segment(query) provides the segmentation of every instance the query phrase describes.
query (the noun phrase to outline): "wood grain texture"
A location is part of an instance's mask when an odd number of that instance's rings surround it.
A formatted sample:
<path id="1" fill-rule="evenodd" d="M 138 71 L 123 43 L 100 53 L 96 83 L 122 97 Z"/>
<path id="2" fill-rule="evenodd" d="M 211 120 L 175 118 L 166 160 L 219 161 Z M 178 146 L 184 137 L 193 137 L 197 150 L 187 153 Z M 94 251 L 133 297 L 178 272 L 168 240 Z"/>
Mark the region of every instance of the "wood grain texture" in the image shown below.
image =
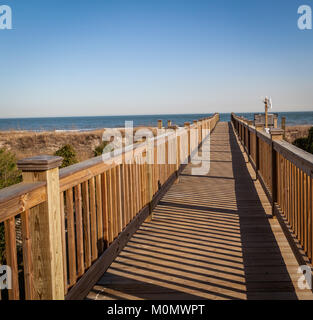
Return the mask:
<path id="1" fill-rule="evenodd" d="M 25 182 L 18 184 L 12 186 L 1 190 L 0 195 L 0 222 L 13 217 L 22 212 L 30 209 L 36 206 L 41 203 L 45 202 L 47 197 L 46 190 L 46 184 L 44 180 L 40 182 Z"/>
<path id="2" fill-rule="evenodd" d="M 60 300 L 64 299 L 64 278 L 63 269 L 62 228 L 60 204 L 59 170 L 57 168 L 44 172 L 23 172 L 23 180 L 28 183 L 29 182 L 46 181 L 47 189 L 47 201 L 31 209 L 29 217 L 30 232 L 32 247 L 32 256 L 34 288 L 34 294 L 36 299 L 53 299 Z"/>
<path id="3" fill-rule="evenodd" d="M 15 219 L 14 217 L 5 221 L 4 225 L 5 229 L 5 246 L 6 264 L 11 268 L 12 280 L 12 288 L 8 290 L 9 300 L 19 300 L 20 292 L 19 288 L 18 275 L 17 253 L 16 242 L 16 232 Z"/>
<path id="4" fill-rule="evenodd" d="M 298 264 L 277 219 L 270 219 L 272 207 L 259 181 L 255 180 L 255 173 L 251 165 L 246 163 L 247 159 L 230 126 L 220 122 L 211 137 L 211 170 L 206 176 L 191 176 L 192 165 L 188 165 L 180 176 L 178 184 L 174 184 L 163 197 L 153 212 L 154 218 L 152 222 L 144 223 L 128 242 L 126 246 L 87 296 L 88 299 L 248 299 L 312 299 L 312 292 L 297 289 L 298 272 Z"/>
<path id="5" fill-rule="evenodd" d="M 31 300 L 34 298 L 34 294 L 33 290 L 34 286 L 33 281 L 33 272 L 31 252 L 31 243 L 30 230 L 29 219 L 30 211 L 28 210 L 21 214 L 22 228 L 23 253 L 24 274 L 25 290 L 25 299 L 27 300 Z"/>

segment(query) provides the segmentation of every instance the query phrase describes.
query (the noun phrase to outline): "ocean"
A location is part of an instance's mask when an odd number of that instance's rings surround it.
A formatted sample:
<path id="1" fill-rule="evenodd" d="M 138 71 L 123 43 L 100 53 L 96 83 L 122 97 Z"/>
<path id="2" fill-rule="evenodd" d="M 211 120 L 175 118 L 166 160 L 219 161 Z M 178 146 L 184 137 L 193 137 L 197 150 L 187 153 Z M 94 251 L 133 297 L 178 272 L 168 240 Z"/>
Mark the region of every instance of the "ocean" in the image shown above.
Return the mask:
<path id="1" fill-rule="evenodd" d="M 49 131 L 59 130 L 57 131 L 88 131 L 103 128 L 124 127 L 126 121 L 133 121 L 133 126 L 157 126 L 157 120 L 162 120 L 164 125 L 167 125 L 167 120 L 171 120 L 173 124 L 181 126 L 186 122 L 191 122 L 196 119 L 203 118 L 213 114 L 209 113 L 207 114 L 181 114 L 159 115 L 147 115 L 125 116 L 107 116 L 85 117 L 59 117 L 37 118 L 20 118 L 0 119 L 0 131 L 15 130 Z M 278 115 L 280 124 L 281 117 L 286 116 L 286 125 L 300 125 L 313 124 L 313 111 L 311 112 L 279 112 Z M 230 121 L 230 113 L 220 113 L 220 121 Z M 251 120 L 254 118 L 254 113 L 235 113 L 237 114 Z"/>

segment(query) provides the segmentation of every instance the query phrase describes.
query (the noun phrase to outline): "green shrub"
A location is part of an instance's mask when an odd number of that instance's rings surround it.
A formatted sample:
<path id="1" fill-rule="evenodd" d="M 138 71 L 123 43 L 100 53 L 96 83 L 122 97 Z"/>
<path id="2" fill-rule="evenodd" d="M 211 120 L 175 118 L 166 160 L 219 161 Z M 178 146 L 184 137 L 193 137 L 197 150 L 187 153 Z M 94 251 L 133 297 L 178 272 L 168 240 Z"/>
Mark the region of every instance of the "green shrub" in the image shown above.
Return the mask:
<path id="1" fill-rule="evenodd" d="M 308 139 L 306 138 L 300 138 L 296 139 L 293 143 L 293 145 L 297 146 L 297 147 L 302 149 L 305 150 L 307 149 Z"/>
<path id="2" fill-rule="evenodd" d="M 309 130 L 309 134 L 307 138 L 299 138 L 294 141 L 293 144 L 294 145 L 308 152 L 313 154 L 313 128 L 312 126 Z"/>
<path id="3" fill-rule="evenodd" d="M 313 127 L 311 127 L 309 131 L 308 140 L 307 151 L 313 154 Z"/>
<path id="4" fill-rule="evenodd" d="M 104 150 L 107 146 L 109 143 L 110 142 L 104 141 L 100 143 L 94 150 L 94 155 L 95 157 L 99 156 L 103 154 Z M 114 150 L 107 150 L 107 152 L 112 151 Z"/>
<path id="5" fill-rule="evenodd" d="M 313 128 L 312 126 L 309 130 L 308 141 L 309 145 L 311 143 L 313 143 Z"/>
<path id="6" fill-rule="evenodd" d="M 16 158 L 14 154 L 4 149 L 0 149 L 0 189 L 10 186 L 17 183 L 21 182 L 21 174 L 19 170 L 17 169 Z"/>
<path id="7" fill-rule="evenodd" d="M 68 145 L 65 145 L 61 148 L 55 152 L 55 156 L 58 156 L 63 157 L 63 161 L 61 167 L 62 168 L 78 163 L 76 151 L 75 150 L 71 145 L 67 144 Z"/>
<path id="8" fill-rule="evenodd" d="M 18 169 L 16 163 L 16 159 L 14 154 L 4 149 L 0 149 L 0 189 L 5 188 L 18 183 L 22 180 L 20 171 Z M 4 227 L 3 224 L 0 224 L 0 265 L 4 261 L 5 249 Z"/>

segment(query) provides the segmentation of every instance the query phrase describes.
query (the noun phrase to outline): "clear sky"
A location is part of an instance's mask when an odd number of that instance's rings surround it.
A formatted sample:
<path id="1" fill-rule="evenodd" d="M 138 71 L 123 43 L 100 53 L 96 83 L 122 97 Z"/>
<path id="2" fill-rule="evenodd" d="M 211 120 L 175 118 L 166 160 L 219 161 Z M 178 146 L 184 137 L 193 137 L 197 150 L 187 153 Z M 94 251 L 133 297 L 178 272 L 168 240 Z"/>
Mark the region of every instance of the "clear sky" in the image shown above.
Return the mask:
<path id="1" fill-rule="evenodd" d="M 13 12 L 13 30 L 0 30 L 0 117 L 66 116 L 136 114 L 190 113 L 262 111 L 263 105 L 261 99 L 267 95 L 273 98 L 274 111 L 290 111 L 313 110 L 313 30 L 301 31 L 297 28 L 298 8 L 301 4 L 313 5 L 313 0 L 112 0 L 0 0 L 0 4 L 10 5 Z"/>

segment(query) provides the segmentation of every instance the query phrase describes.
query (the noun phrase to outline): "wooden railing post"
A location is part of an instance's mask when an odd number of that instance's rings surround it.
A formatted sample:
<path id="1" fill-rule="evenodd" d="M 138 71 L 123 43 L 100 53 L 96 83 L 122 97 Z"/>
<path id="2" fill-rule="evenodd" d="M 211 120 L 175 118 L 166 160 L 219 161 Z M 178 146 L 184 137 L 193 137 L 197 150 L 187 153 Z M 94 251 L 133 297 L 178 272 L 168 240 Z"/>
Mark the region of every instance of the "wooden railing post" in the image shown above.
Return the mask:
<path id="1" fill-rule="evenodd" d="M 242 127 L 243 127 L 241 122 L 239 122 L 239 126 L 240 130 L 239 128 L 240 135 L 239 133 L 240 141 L 242 144 Z"/>
<path id="2" fill-rule="evenodd" d="M 255 163 L 256 167 L 256 179 L 258 179 L 258 176 L 260 168 L 260 158 L 259 145 L 259 141 L 258 134 L 257 136 L 258 131 L 263 131 L 264 125 L 262 124 L 255 124 L 256 132 L 255 131 L 255 136 L 256 142 L 255 140 L 256 150 L 256 159 Z"/>
<path id="3" fill-rule="evenodd" d="M 176 147 L 177 145 L 176 150 L 176 166 L 177 182 L 178 180 L 180 167 L 181 155 L 181 138 L 179 134 L 177 134 L 177 130 L 178 131 L 176 128 Z"/>
<path id="4" fill-rule="evenodd" d="M 188 158 L 188 163 L 189 161 L 190 157 L 189 159 L 191 153 L 190 150 L 190 124 L 189 122 L 185 122 L 184 125 L 187 131 L 188 143 L 188 148 L 187 152 Z"/>
<path id="5" fill-rule="evenodd" d="M 172 121 L 170 120 L 168 120 L 167 123 L 168 128 L 172 126 Z"/>
<path id="6" fill-rule="evenodd" d="M 64 300 L 64 294 L 63 264 L 62 241 L 62 237 L 60 201 L 59 168 L 63 160 L 61 157 L 47 156 L 39 156 L 18 161 L 18 168 L 23 171 L 23 182 L 29 182 L 46 181 L 47 198 L 45 202 L 32 209 L 29 216 L 29 231 L 31 246 L 32 272 L 32 281 L 34 288 L 34 299 L 47 300 Z"/>
<path id="7" fill-rule="evenodd" d="M 146 158 L 147 178 L 147 191 L 149 210 L 149 215 L 146 220 L 146 222 L 150 222 L 153 218 L 152 202 L 153 196 L 153 175 L 154 155 L 154 140 L 150 138 L 149 137 L 146 141 Z"/>
<path id="8" fill-rule="evenodd" d="M 286 117 L 282 117 L 281 124 L 281 128 L 284 132 L 284 139 L 285 137 L 286 123 Z"/>
<path id="9" fill-rule="evenodd" d="M 271 145 L 272 153 L 272 215 L 275 216 L 275 203 L 277 203 L 277 196 L 278 192 L 277 187 L 278 189 L 277 181 L 278 183 L 277 161 L 277 153 L 274 149 L 274 145 L 273 141 L 278 140 L 282 140 L 283 138 L 283 130 L 275 128 L 270 131 L 272 141 Z"/>
<path id="10" fill-rule="evenodd" d="M 248 125 L 247 129 L 248 137 L 248 147 L 247 145 L 248 152 L 249 157 L 251 154 L 251 134 L 249 128 L 252 125 L 253 121 L 249 120 L 247 121 Z"/>
<path id="11" fill-rule="evenodd" d="M 162 129 L 163 127 L 163 125 L 162 120 L 158 120 L 158 129 Z"/>

